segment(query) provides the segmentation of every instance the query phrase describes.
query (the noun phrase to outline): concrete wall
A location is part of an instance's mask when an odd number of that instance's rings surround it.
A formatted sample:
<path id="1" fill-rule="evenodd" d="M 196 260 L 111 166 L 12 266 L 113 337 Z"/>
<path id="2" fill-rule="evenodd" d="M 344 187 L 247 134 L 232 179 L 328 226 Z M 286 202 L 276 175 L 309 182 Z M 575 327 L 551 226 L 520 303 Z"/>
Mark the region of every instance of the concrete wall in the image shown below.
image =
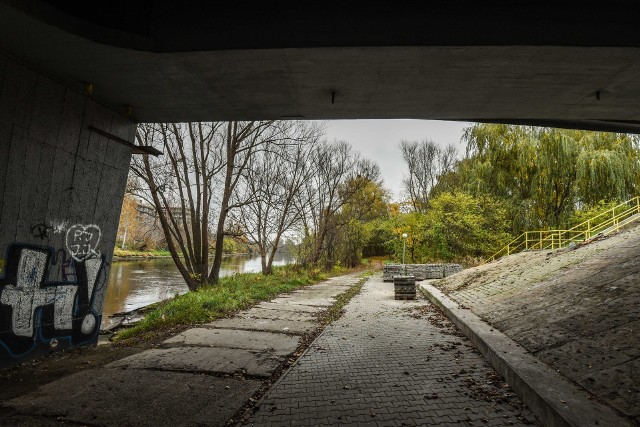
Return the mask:
<path id="1" fill-rule="evenodd" d="M 49 351 L 95 343 L 98 336 L 105 291 L 131 153 L 129 148 L 91 131 L 90 125 L 130 141 L 134 140 L 135 124 L 86 97 L 63 86 L 47 77 L 0 53 L 0 366 L 5 366 Z"/>
<path id="2" fill-rule="evenodd" d="M 414 276 L 416 280 L 439 279 L 452 275 L 464 269 L 460 264 L 453 264 L 447 263 L 445 264 L 385 264 L 383 267 L 383 281 L 392 282 L 394 277 L 405 275 Z"/>

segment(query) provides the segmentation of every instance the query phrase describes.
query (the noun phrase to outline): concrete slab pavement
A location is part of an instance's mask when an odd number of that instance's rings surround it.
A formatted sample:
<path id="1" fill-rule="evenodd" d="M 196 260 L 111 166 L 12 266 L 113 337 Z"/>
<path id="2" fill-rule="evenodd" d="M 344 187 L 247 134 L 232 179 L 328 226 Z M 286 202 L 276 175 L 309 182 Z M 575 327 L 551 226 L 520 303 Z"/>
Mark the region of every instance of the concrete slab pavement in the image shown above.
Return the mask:
<path id="1" fill-rule="evenodd" d="M 257 304 L 257 308 L 276 310 L 292 311 L 296 312 L 313 314 L 317 314 L 324 310 L 324 308 L 320 306 L 312 306 L 300 304 L 290 303 L 268 302 Z"/>
<path id="2" fill-rule="evenodd" d="M 294 352 L 300 343 L 300 338 L 283 334 L 255 331 L 224 329 L 192 328 L 162 342 L 168 345 L 187 346 L 231 348 L 260 351 L 264 351 L 278 355 L 287 355 Z"/>
<path id="3" fill-rule="evenodd" d="M 289 310 L 276 310 L 260 308 L 256 307 L 245 311 L 238 314 L 238 317 L 244 318 L 263 319 L 272 319 L 296 321 L 302 321 L 311 322 L 318 319 L 316 315 L 305 312 L 293 312 Z"/>
<path id="4" fill-rule="evenodd" d="M 216 377 L 173 372 L 119 369 L 98 369 L 82 372 L 43 386 L 36 392 L 12 400 L 6 403 L 22 414 L 41 416 L 61 422 L 97 426 L 169 426 L 223 425 L 238 410 L 238 402 L 247 401 L 260 386 L 259 381 Z M 4 425 L 17 425 L 10 422 Z"/>
<path id="5" fill-rule="evenodd" d="M 274 319 L 247 319 L 235 318 L 222 319 L 209 323 L 203 325 L 203 327 L 245 330 L 255 330 L 269 332 L 276 332 L 301 335 L 311 332 L 319 327 L 318 323 L 307 321 L 297 321 Z"/>
<path id="6" fill-rule="evenodd" d="M 0 407 L 0 425 L 25 426 L 66 423 L 97 426 L 124 426 L 225 425 L 252 397 L 273 380 L 272 376 L 287 363 L 305 340 L 307 335 L 322 327 L 317 314 L 337 301 L 333 298 L 358 283 L 360 276 L 353 273 L 337 280 L 306 287 L 295 293 L 283 295 L 269 303 L 267 308 L 244 310 L 231 319 L 222 319 L 197 328 L 190 329 L 167 340 L 157 348 L 144 351 L 97 369 L 90 369 L 47 384 L 34 391 L 2 403 Z M 256 310 L 270 314 L 268 319 L 247 317 L 256 314 Z"/>
<path id="7" fill-rule="evenodd" d="M 324 307 L 330 307 L 335 301 L 335 299 L 331 297 L 329 298 L 308 297 L 304 295 L 298 294 L 294 295 L 290 294 L 278 298 L 271 301 L 283 304 L 294 304 L 311 306 Z"/>
<path id="8" fill-rule="evenodd" d="M 241 373 L 257 377 L 268 377 L 284 362 L 285 356 L 271 354 L 264 351 L 249 351 L 241 349 L 229 348 L 189 347 L 178 347 L 165 349 L 153 349 L 125 358 L 105 366 L 109 368 L 148 369 L 156 370 L 230 374 Z"/>

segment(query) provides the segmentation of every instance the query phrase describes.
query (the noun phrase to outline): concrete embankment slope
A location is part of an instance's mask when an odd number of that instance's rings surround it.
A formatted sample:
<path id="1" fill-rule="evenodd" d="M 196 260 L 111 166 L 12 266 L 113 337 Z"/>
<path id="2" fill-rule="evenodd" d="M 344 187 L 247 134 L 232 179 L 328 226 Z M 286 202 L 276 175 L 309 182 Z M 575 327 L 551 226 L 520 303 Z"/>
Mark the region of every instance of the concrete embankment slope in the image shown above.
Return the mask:
<path id="1" fill-rule="evenodd" d="M 515 341 L 566 378 L 584 389 L 586 398 L 598 400 L 613 408 L 636 425 L 640 425 L 640 227 L 637 226 L 614 235 L 569 249 L 546 251 L 525 252 L 503 258 L 495 262 L 467 270 L 433 284 L 462 308 L 468 308 L 479 317 Z"/>

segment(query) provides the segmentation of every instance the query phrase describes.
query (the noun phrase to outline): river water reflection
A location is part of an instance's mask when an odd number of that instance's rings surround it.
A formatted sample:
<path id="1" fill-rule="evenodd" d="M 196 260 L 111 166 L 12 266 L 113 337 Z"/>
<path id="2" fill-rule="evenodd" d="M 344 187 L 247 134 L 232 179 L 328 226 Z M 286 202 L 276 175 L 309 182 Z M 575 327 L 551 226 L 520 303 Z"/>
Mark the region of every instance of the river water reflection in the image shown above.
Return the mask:
<path id="1" fill-rule="evenodd" d="M 171 258 L 161 258 L 159 259 L 112 262 L 103 312 L 103 327 L 109 324 L 109 316 L 115 313 L 133 310 L 171 297 L 177 294 L 185 293 L 188 289 L 182 277 Z M 237 273 L 259 272 L 261 268 L 260 257 L 252 258 L 245 256 L 230 256 L 224 258 L 220 274 L 222 278 Z M 294 262 L 290 254 L 276 254 L 273 265 L 284 265 Z"/>

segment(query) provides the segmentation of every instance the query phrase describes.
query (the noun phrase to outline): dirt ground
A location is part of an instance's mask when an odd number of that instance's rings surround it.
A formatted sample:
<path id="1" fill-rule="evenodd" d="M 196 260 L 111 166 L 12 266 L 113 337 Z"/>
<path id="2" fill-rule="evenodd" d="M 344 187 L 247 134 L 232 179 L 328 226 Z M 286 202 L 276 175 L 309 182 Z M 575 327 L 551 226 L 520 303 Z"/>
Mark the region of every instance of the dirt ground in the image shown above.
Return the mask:
<path id="1" fill-rule="evenodd" d="M 640 250 L 640 227 L 636 226 L 608 237 L 600 237 L 571 249 L 525 252 L 506 257 L 492 263 L 469 269 L 434 284 L 464 307 L 470 308 L 473 312 L 516 341 L 559 372 L 585 389 L 586 394 L 611 406 L 640 426 Z"/>

